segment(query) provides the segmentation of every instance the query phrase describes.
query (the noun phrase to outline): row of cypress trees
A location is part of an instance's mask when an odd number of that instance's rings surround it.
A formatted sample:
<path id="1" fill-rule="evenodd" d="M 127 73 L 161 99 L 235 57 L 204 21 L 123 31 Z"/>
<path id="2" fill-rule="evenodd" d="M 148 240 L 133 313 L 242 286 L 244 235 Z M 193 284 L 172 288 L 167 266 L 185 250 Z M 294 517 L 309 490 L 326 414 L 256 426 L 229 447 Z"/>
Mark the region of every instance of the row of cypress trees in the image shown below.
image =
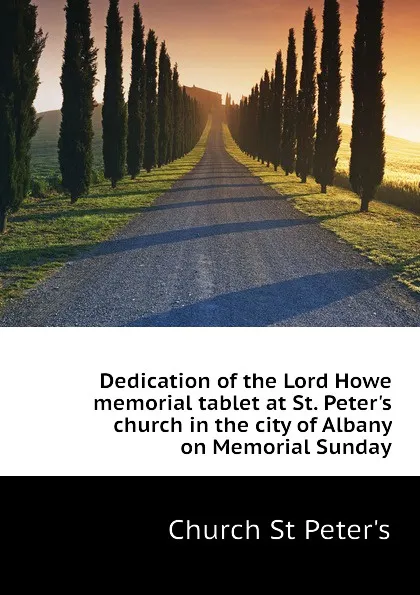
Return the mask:
<path id="1" fill-rule="evenodd" d="M 183 156 L 196 145 L 205 126 L 206 114 L 199 104 L 188 96 L 180 85 L 177 65 L 172 69 L 165 42 L 161 46 L 159 77 L 159 94 L 157 90 L 157 39 L 154 32 L 150 30 L 145 44 L 143 23 L 138 3 L 133 8 L 132 71 L 128 105 L 124 96 L 122 61 L 123 56 L 122 29 L 123 25 L 119 10 L 119 0 L 110 0 L 107 18 L 105 91 L 102 111 L 104 172 L 114 188 L 127 171 L 134 180 L 143 167 L 149 171 L 157 165 L 161 166 Z M 0 39 L 0 200 L 0 233 L 5 233 L 8 213 L 17 210 L 28 193 L 30 182 L 30 160 L 31 140 L 36 133 L 39 122 L 33 105 L 39 85 L 38 66 L 47 38 L 37 26 L 37 8 L 28 0 L 2 0 L 0 7 L 0 21 L 4 29 Z M 93 161 L 93 113 L 96 106 L 93 93 L 97 80 L 97 50 L 91 34 L 92 15 L 89 0 L 67 0 L 65 8 L 66 32 L 61 80 L 63 96 L 62 117 L 58 146 L 58 154 L 63 186 L 69 193 L 73 202 L 88 192 L 91 181 Z"/>
<path id="2" fill-rule="evenodd" d="M 0 202 L 0 234 L 5 232 L 8 213 L 17 210 L 28 192 L 30 180 L 30 143 L 38 128 L 38 121 L 33 105 L 39 85 L 37 67 L 46 42 L 46 37 L 41 30 L 37 28 L 37 10 L 30 0 L 2 0 L 0 7 L 0 21 L 2 25 L 2 33 L 0 37 Z"/>
<path id="3" fill-rule="evenodd" d="M 119 0 L 109 0 L 106 28 L 106 70 L 102 114 L 104 174 L 114 189 L 127 171 L 134 180 L 143 168 L 149 172 L 156 166 L 161 166 L 181 157 L 191 150 L 199 140 L 205 124 L 205 114 L 199 104 L 188 96 L 180 86 L 177 65 L 172 69 L 165 42 L 161 44 L 158 69 L 157 57 L 158 41 L 154 31 L 150 29 L 145 42 L 145 32 L 139 4 L 134 4 L 133 13 L 131 76 L 128 103 L 125 102 L 123 79 L 123 24 L 119 9 Z M 70 193 L 72 202 L 88 192 L 92 171 L 92 116 L 95 105 L 93 93 L 96 82 L 97 51 L 91 36 L 91 12 L 89 0 L 66 0 L 66 38 L 61 83 L 63 94 L 62 119 L 59 143 L 59 158 L 64 188 Z"/>
<path id="4" fill-rule="evenodd" d="M 284 69 L 282 53 L 277 54 L 275 68 L 271 74 L 266 70 L 262 79 L 252 90 L 250 95 L 235 106 L 228 95 L 226 100 L 228 121 L 232 133 L 241 148 L 252 157 L 277 169 L 281 165 L 286 175 L 295 172 L 304 184 L 311 173 L 320 185 L 322 193 L 327 193 L 327 187 L 333 185 L 341 139 L 339 121 L 342 85 L 341 62 L 341 29 L 340 6 L 338 0 L 325 0 L 323 15 L 323 35 L 320 68 L 318 75 L 316 59 L 317 33 L 313 9 L 307 8 L 304 21 L 302 63 L 299 90 L 298 83 L 296 42 L 294 29 L 289 30 L 286 73 Z M 361 197 L 361 211 L 367 211 L 383 179 L 385 166 L 384 134 L 383 47 L 383 22 L 384 0 L 359 0 L 353 52 L 352 88 L 354 97 L 350 170 L 351 187 Z"/>

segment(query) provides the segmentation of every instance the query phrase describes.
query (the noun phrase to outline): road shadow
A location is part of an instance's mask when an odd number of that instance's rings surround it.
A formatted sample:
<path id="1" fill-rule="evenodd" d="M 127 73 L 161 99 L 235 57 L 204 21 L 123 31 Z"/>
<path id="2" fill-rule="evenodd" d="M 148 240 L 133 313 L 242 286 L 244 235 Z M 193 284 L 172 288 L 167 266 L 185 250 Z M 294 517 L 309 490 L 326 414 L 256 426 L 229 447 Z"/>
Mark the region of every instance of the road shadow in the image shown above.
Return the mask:
<path id="1" fill-rule="evenodd" d="M 261 232 L 306 225 L 316 224 L 315 220 L 302 218 L 290 219 L 266 220 L 243 222 L 236 222 L 219 224 L 167 231 L 155 234 L 141 235 L 122 239 L 118 239 L 103 243 L 95 250 L 95 254 L 103 255 L 147 248 L 155 246 L 174 244 L 187 241 L 233 234 L 253 232 Z"/>
<path id="2" fill-rule="evenodd" d="M 77 256 L 79 260 L 101 256 L 143 249 L 161 245 L 167 245 L 205 238 L 249 232 L 267 231 L 290 227 L 306 225 L 316 223 L 311 219 L 292 219 L 268 220 L 245 222 L 238 222 L 205 226 L 161 232 L 156 234 L 142 235 L 104 242 Z M 35 263 L 57 259 L 61 261 L 67 255 L 72 256 L 80 250 L 85 251 L 87 247 L 84 243 L 79 245 L 63 245 L 40 248 L 8 251 L 0 254 L 0 269 L 5 270 L 16 264 L 32 262 L 31 257 Z"/>
<path id="3" fill-rule="evenodd" d="M 36 221 L 52 221 L 58 219 L 69 219 L 79 217 L 95 215 L 106 215 L 139 214 L 148 212 L 161 211 L 176 209 L 217 205 L 242 204 L 269 201 L 275 201 L 287 198 L 280 195 L 276 196 L 261 196 L 252 197 L 242 197 L 227 199 L 214 199 L 190 201 L 172 203 L 156 204 L 151 206 L 113 207 L 86 209 L 74 209 L 67 211 L 53 211 L 46 213 L 14 216 L 13 222 Z"/>
<path id="4" fill-rule="evenodd" d="M 385 269 L 368 270 L 364 269 L 350 269 L 312 275 L 268 285 L 217 296 L 204 301 L 182 307 L 160 314 L 146 316 L 135 321 L 130 321 L 124 326 L 133 327 L 266 327 L 281 323 L 303 314 L 316 311 L 331 304 L 373 288 L 390 278 L 390 273 Z M 343 317 L 343 325 L 352 326 L 349 322 L 352 317 L 350 312 L 349 316 Z M 319 323 L 310 326 L 326 326 L 320 314 Z"/>

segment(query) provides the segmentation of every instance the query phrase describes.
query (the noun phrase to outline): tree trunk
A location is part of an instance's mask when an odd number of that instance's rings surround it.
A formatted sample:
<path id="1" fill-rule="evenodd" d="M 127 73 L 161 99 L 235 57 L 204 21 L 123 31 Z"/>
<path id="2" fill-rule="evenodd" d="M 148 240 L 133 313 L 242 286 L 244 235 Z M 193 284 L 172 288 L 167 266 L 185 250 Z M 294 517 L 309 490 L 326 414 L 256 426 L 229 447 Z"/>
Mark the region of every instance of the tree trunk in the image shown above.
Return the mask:
<path id="1" fill-rule="evenodd" d="M 323 184 L 321 186 L 321 193 L 323 194 L 327 194 L 327 185 Z"/>
<path id="2" fill-rule="evenodd" d="M 369 204 L 370 200 L 369 199 L 366 195 L 362 195 L 361 200 L 361 212 L 368 212 L 369 210 Z"/>
<path id="3" fill-rule="evenodd" d="M 276 164 L 274 167 L 275 172 L 279 171 L 278 170 L 278 166 Z"/>
<path id="4" fill-rule="evenodd" d="M 301 178 L 301 183 L 303 184 L 307 183 L 307 177 L 306 175 L 302 175 Z"/>
<path id="5" fill-rule="evenodd" d="M 75 204 L 78 200 L 78 196 L 73 194 L 71 196 L 71 204 Z"/>
<path id="6" fill-rule="evenodd" d="M 7 215 L 5 210 L 1 209 L 0 210 L 0 234 L 1 234 L 5 233 L 7 224 Z"/>
<path id="7" fill-rule="evenodd" d="M 112 188 L 115 189 L 116 189 L 117 185 L 117 181 L 114 179 L 112 179 L 111 184 L 112 184 Z"/>

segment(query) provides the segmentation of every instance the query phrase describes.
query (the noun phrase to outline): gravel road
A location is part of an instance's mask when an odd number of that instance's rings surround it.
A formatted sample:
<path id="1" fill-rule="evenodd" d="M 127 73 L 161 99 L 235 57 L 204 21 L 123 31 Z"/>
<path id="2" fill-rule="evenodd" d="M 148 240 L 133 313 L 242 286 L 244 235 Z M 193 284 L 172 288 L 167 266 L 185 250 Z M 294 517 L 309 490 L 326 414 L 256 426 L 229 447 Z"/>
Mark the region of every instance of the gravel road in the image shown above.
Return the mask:
<path id="1" fill-rule="evenodd" d="M 201 163 L 119 234 L 70 263 L 49 279 L 9 306 L 0 322 L 0 326 L 420 326 L 420 302 L 391 278 L 390 271 L 372 264 L 315 222 L 301 214 L 273 190 L 262 183 L 228 155 L 224 149 L 220 123 L 215 122 L 211 132 L 207 150 Z"/>

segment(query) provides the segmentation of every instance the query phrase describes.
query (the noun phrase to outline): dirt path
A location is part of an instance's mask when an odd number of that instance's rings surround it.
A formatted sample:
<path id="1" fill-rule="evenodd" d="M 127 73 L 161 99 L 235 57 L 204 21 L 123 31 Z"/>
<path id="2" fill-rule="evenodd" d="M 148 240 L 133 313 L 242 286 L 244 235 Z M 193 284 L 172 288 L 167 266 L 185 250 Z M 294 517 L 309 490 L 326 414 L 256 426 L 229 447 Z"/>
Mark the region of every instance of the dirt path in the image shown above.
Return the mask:
<path id="1" fill-rule="evenodd" d="M 8 308 L 0 323 L 4 326 L 369 326 L 418 326 L 420 322 L 420 302 L 394 281 L 387 270 L 373 265 L 311 219 L 305 217 L 231 158 L 224 149 L 220 125 L 215 122 L 204 158 L 196 168 L 113 239 L 100 245 L 63 269 Z"/>

